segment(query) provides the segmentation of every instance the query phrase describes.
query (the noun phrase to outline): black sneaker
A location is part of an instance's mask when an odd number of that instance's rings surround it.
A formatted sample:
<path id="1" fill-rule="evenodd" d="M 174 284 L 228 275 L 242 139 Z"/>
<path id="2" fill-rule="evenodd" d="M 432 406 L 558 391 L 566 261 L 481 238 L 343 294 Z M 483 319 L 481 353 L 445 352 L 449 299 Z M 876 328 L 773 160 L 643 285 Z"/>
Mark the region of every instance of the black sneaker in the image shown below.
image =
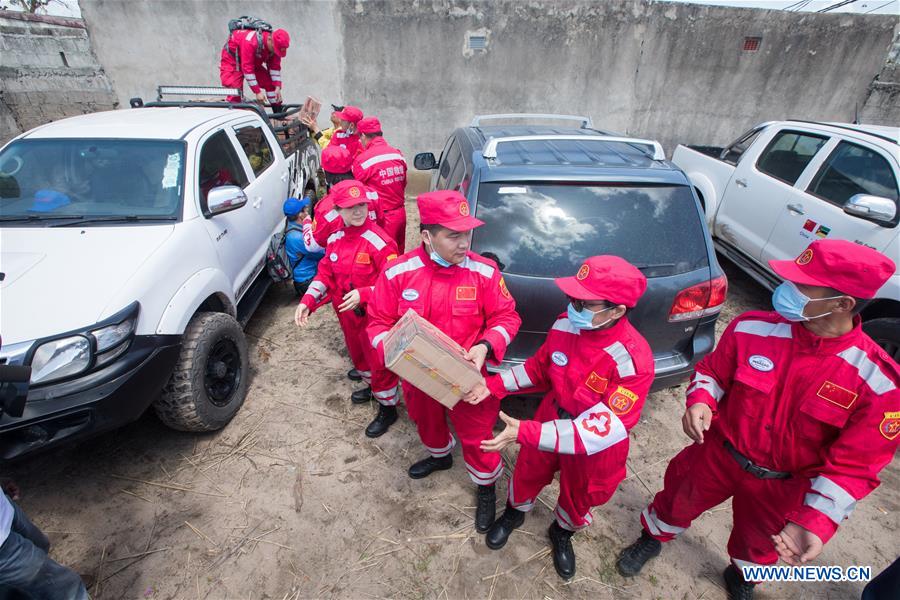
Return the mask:
<path id="1" fill-rule="evenodd" d="M 354 368 L 348 371 L 346 376 L 350 380 L 356 382 L 361 381 L 362 377 L 358 370 Z"/>
<path id="2" fill-rule="evenodd" d="M 564 529 L 554 520 L 549 528 L 548 533 L 552 546 L 553 561 L 555 569 L 560 577 L 567 580 L 574 576 L 576 569 L 575 553 L 571 543 L 571 538 L 574 534 L 574 532 Z"/>
<path id="3" fill-rule="evenodd" d="M 521 526 L 524 522 L 526 512 L 518 510 L 507 504 L 506 509 L 499 519 L 495 521 L 488 531 L 485 537 L 485 542 L 488 547 L 494 550 L 502 548 L 507 542 L 513 530 Z"/>
<path id="4" fill-rule="evenodd" d="M 727 593 L 729 600 L 752 600 L 754 595 L 754 588 L 756 584 L 744 580 L 740 571 L 733 564 L 729 564 L 722 574 L 726 584 Z"/>
<path id="5" fill-rule="evenodd" d="M 448 454 L 447 456 L 438 458 L 429 457 L 411 465 L 408 470 L 408 474 L 410 478 L 417 479 L 425 478 L 435 471 L 442 470 L 446 470 L 451 468 L 453 463 L 452 456 Z"/>
<path id="6" fill-rule="evenodd" d="M 496 503 L 495 484 L 488 485 L 479 485 L 477 493 L 476 504 L 475 527 L 477 532 L 482 533 L 486 533 L 490 528 L 496 516 Z"/>
<path id="7" fill-rule="evenodd" d="M 362 389 L 354 391 L 351 395 L 351 402 L 354 404 L 365 404 L 369 402 L 372 398 L 371 387 L 367 387 Z"/>
<path id="8" fill-rule="evenodd" d="M 386 433 L 392 424 L 397 421 L 398 416 L 396 406 L 389 406 L 379 405 L 379 409 L 377 414 L 373 421 L 368 425 L 365 431 L 365 435 L 370 438 L 376 438 Z"/>
<path id="9" fill-rule="evenodd" d="M 662 543 L 651 536 L 646 531 L 642 531 L 640 538 L 621 552 L 616 563 L 616 568 L 621 575 L 627 577 L 632 577 L 638 574 L 646 562 L 650 559 L 659 555 L 662 547 Z"/>

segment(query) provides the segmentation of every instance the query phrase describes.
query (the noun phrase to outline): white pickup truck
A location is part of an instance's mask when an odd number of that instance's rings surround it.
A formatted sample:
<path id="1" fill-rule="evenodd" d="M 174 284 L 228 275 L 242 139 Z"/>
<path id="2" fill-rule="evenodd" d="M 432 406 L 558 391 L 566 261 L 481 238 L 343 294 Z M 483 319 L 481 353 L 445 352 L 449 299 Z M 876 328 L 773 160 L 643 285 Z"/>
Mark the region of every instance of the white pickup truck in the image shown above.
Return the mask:
<path id="1" fill-rule="evenodd" d="M 264 267 L 271 237 L 284 227 L 282 205 L 287 196 L 316 190 L 319 152 L 303 126 L 273 128 L 268 115 L 254 105 L 137 103 L 136 108 L 85 115 L 50 123 L 22 134 L 0 149 L 0 339 L 0 364 L 31 366 L 31 379 L 23 415 L 0 415 L 0 462 L 135 421 L 152 403 L 164 423 L 181 430 L 210 431 L 226 425 L 244 402 L 249 380 L 247 348 L 243 327 L 260 302 L 271 281 Z"/>
<path id="2" fill-rule="evenodd" d="M 900 265 L 900 244 L 898 222 L 900 128 L 838 123 L 793 121 L 766 122 L 751 129 L 726 148 L 678 145 L 671 160 L 689 176 L 704 210 L 716 249 L 769 289 L 781 282 L 768 267 L 768 260 L 794 258 L 812 241 L 819 238 L 841 238 L 877 249 Z M 900 360 L 900 273 L 893 275 L 861 313 L 865 330 L 896 360 Z"/>

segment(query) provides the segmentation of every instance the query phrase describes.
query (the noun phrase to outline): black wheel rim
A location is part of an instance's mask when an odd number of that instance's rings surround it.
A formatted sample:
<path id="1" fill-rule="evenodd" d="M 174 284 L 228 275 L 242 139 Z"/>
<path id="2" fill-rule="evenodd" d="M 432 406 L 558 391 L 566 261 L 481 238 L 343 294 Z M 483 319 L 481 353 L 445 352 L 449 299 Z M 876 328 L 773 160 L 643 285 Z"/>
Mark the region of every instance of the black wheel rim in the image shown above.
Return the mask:
<path id="1" fill-rule="evenodd" d="M 230 402 L 241 381 L 242 374 L 240 354 L 237 346 L 233 340 L 224 339 L 216 342 L 207 359 L 204 383 L 207 395 L 212 404 L 219 407 L 224 407 Z"/>

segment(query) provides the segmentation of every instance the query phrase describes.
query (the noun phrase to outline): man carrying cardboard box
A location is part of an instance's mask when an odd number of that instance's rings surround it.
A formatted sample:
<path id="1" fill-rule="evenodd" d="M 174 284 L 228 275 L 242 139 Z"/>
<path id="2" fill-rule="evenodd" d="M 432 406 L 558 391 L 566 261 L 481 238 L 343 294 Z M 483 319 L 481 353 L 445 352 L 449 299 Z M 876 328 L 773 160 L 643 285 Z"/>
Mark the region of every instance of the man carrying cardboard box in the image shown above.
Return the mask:
<path id="1" fill-rule="evenodd" d="M 484 223 L 469 215 L 469 205 L 464 196 L 456 191 L 435 191 L 418 196 L 417 201 L 421 222 L 422 246 L 390 262 L 378 280 L 370 305 L 369 335 L 373 346 L 383 358 L 383 341 L 391 327 L 411 308 L 468 350 L 464 356 L 483 372 L 485 359 L 498 365 L 522 322 L 515 310 L 515 303 L 494 263 L 470 251 L 470 231 Z M 463 447 L 463 457 L 471 479 L 478 487 L 475 523 L 477 531 L 484 533 L 491 526 L 495 515 L 495 483 L 502 473 L 500 454 L 481 451 L 480 442 L 493 438 L 492 430 L 499 413 L 499 399 L 490 397 L 478 405 L 459 403 L 448 413 Z M 451 452 L 456 443 L 447 426 L 447 409 L 438 402 L 403 381 L 403 391 L 410 418 L 416 423 L 419 437 L 431 456 L 412 465 L 408 472 L 412 479 L 424 478 L 437 470 L 449 469 L 452 465 Z"/>

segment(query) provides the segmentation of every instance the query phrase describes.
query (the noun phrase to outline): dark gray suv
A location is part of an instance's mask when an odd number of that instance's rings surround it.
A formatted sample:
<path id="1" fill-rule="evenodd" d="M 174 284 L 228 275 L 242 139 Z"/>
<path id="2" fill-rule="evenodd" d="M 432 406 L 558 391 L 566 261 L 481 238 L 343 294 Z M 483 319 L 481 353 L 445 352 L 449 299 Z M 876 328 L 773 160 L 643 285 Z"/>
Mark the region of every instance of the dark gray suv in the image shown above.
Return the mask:
<path id="1" fill-rule="evenodd" d="M 415 167 L 422 170 L 434 169 L 431 189 L 457 189 L 466 195 L 478 218 L 486 223 L 473 233 L 472 250 L 496 257 L 524 322 L 504 361 L 518 363 L 535 353 L 556 317 L 565 310 L 567 301 L 552 279 L 574 274 L 586 256 L 605 254 L 619 255 L 637 266 L 648 277 L 648 290 L 628 317 L 649 342 L 654 353 L 656 373 L 654 390 L 678 384 L 691 373 L 695 364 L 714 347 L 714 325 L 726 296 L 727 281 L 720 267 L 693 188 L 683 172 L 667 160 L 658 142 L 629 138 L 592 128 L 589 118 L 558 115 L 489 115 L 475 118 L 469 126 L 453 131 L 438 161 L 431 152 L 415 156 Z M 578 121 L 572 128 L 544 125 L 514 126 L 482 125 L 487 120 Z"/>

